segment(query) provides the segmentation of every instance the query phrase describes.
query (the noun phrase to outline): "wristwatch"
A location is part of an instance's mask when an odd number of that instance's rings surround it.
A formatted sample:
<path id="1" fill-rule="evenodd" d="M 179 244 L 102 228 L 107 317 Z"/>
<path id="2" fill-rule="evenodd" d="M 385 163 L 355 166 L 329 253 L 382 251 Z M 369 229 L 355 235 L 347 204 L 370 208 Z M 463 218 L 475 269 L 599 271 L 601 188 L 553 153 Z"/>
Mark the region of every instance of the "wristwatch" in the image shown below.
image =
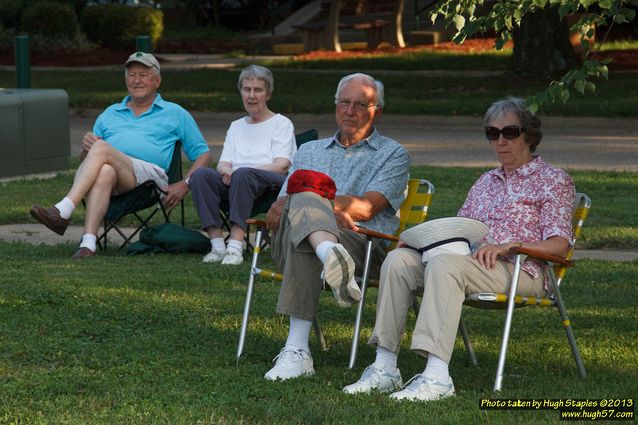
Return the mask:
<path id="1" fill-rule="evenodd" d="M 184 179 L 184 181 L 188 188 L 189 187 L 190 189 L 190 177 L 186 177 L 188 178 Z"/>

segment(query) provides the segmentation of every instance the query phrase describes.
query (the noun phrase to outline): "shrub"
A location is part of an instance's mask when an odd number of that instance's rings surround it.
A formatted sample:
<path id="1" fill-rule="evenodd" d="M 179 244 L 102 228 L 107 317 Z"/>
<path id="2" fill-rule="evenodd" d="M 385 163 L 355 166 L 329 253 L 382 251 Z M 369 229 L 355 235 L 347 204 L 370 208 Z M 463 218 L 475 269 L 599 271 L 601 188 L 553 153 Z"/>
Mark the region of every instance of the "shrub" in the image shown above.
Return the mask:
<path id="1" fill-rule="evenodd" d="M 51 54 L 55 54 L 61 52 L 78 54 L 82 54 L 90 52 L 96 48 L 95 44 L 89 42 L 84 34 L 79 32 L 72 38 L 61 37 L 63 38 L 52 38 L 45 35 L 36 34 L 30 37 L 30 50 L 44 55 Z"/>
<path id="2" fill-rule="evenodd" d="M 9 29 L 5 29 L 0 22 L 0 52 L 6 52 L 11 50 L 14 46 L 14 35 L 13 31 Z"/>
<path id="3" fill-rule="evenodd" d="M 26 8 L 22 14 L 21 25 L 21 31 L 30 34 L 38 34 L 53 38 L 63 38 L 72 39 L 77 35 L 78 29 L 78 23 L 76 14 L 72 7 L 68 4 L 47 1 L 43 1 Z"/>
<path id="4" fill-rule="evenodd" d="M 86 7 L 81 14 L 80 23 L 82 29 L 90 40 L 105 47 L 118 48 L 133 48 L 135 44 L 135 38 L 139 35 L 149 35 L 154 46 L 163 33 L 163 13 L 159 10 L 148 7 L 133 7 L 117 4 L 100 4 Z"/>
<path id="5" fill-rule="evenodd" d="M 27 4 L 22 0 L 0 0 L 0 22 L 5 28 L 14 29 L 18 28 L 20 24 L 22 13 Z"/>

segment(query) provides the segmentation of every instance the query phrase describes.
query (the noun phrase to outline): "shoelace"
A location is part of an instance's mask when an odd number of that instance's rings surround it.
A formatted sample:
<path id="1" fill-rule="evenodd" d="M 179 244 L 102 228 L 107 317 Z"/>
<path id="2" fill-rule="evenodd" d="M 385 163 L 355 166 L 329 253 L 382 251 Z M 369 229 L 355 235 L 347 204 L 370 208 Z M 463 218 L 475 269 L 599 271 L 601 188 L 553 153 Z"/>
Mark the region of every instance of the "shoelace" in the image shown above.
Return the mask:
<path id="1" fill-rule="evenodd" d="M 299 357 L 303 359 L 303 350 L 301 349 L 297 349 L 283 348 L 278 355 L 274 357 L 272 361 L 274 362 L 278 362 L 278 359 L 282 360 L 288 355 L 292 357 L 296 357 L 295 356 Z"/>
<path id="2" fill-rule="evenodd" d="M 423 374 L 417 374 L 404 384 L 404 385 L 401 390 L 405 390 L 416 391 L 416 390 L 422 383 L 426 381 L 426 379 Z M 414 389 L 409 387 L 414 386 Z"/>
<path id="3" fill-rule="evenodd" d="M 366 367 L 359 381 L 364 381 L 370 377 L 371 374 L 372 376 L 373 370 L 373 366 L 371 365 L 367 367 Z"/>

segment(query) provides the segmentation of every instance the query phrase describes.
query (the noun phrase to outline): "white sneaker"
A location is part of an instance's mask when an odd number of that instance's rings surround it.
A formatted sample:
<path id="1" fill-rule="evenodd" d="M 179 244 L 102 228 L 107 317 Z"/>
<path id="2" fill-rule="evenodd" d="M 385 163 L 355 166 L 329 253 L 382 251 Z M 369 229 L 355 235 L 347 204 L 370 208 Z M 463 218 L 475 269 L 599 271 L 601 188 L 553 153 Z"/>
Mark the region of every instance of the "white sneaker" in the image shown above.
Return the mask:
<path id="1" fill-rule="evenodd" d="M 207 255 L 203 257 L 202 261 L 208 263 L 216 263 L 221 262 L 225 255 L 226 255 L 226 251 L 224 249 L 224 251 L 216 249 L 211 249 L 211 250 Z"/>
<path id="2" fill-rule="evenodd" d="M 357 303 L 361 300 L 361 291 L 354 278 L 355 265 L 353 260 L 343 245 L 337 244 L 329 250 L 324 264 L 323 271 L 324 281 L 330 286 L 339 306 L 342 307 L 350 307 L 352 304 Z"/>
<path id="3" fill-rule="evenodd" d="M 276 361 L 275 366 L 266 373 L 264 379 L 273 381 L 278 379 L 283 380 L 305 376 L 313 375 L 315 372 L 313 366 L 313 361 L 310 353 L 306 352 L 305 350 L 287 347 L 284 347 L 280 352 L 272 361 Z"/>
<path id="4" fill-rule="evenodd" d="M 430 401 L 451 396 L 455 394 L 455 390 L 451 376 L 446 384 L 435 380 L 435 378 L 421 374 L 417 374 L 407 382 L 403 389 L 390 395 L 390 399 L 399 400 L 422 401 Z"/>
<path id="5" fill-rule="evenodd" d="M 239 265 L 243 262 L 243 258 L 242 254 L 239 254 L 233 250 L 227 250 L 226 254 L 225 255 L 221 261 L 221 264 L 226 265 Z"/>
<path id="6" fill-rule="evenodd" d="M 396 373 L 392 373 L 384 369 L 376 367 L 374 363 L 366 368 L 358 381 L 343 388 L 343 392 L 349 394 L 357 394 L 359 393 L 368 394 L 373 390 L 381 392 L 389 392 L 394 391 L 402 387 L 403 384 L 399 369 L 396 369 Z"/>

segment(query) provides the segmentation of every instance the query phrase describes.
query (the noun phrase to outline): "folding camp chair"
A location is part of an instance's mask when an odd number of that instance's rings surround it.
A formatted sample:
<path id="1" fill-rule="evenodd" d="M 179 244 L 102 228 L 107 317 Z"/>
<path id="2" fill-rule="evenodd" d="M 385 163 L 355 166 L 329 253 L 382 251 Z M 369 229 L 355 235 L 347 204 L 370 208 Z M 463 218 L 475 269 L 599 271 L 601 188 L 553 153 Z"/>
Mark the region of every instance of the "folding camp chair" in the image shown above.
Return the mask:
<path id="1" fill-rule="evenodd" d="M 169 213 L 161 203 L 161 198 L 164 193 L 154 181 L 149 180 L 129 191 L 112 196 L 109 202 L 109 206 L 103 221 L 103 233 L 98 236 L 97 243 L 100 248 L 106 250 L 108 241 L 108 233 L 112 230 L 116 231 L 124 240 L 119 248 L 123 247 L 130 243 L 140 230 L 146 227 L 157 212 L 161 212 L 166 223 L 170 222 Z M 169 184 L 182 180 L 181 142 L 177 141 L 175 146 L 170 165 L 167 172 Z M 128 215 L 132 215 L 137 219 L 138 225 L 132 233 L 126 234 L 119 226 L 122 219 Z M 184 225 L 184 199 L 180 202 L 181 224 Z M 151 211 L 143 211 L 149 209 Z"/>
<path id="2" fill-rule="evenodd" d="M 410 179 L 408 183 L 406 198 L 399 211 L 400 225 L 395 235 L 397 235 L 406 228 L 422 222 L 426 219 L 431 201 L 435 190 L 433 185 L 428 181 L 423 179 Z M 266 229 L 266 222 L 252 219 L 248 223 L 257 226 L 256 237 L 249 278 L 237 353 L 237 359 L 241 357 L 244 349 L 250 309 L 256 276 L 281 281 L 284 275 L 273 271 L 258 268 L 259 255 L 261 251 L 261 242 Z M 363 274 L 359 281 L 362 297 L 357 310 L 349 364 L 349 368 L 353 368 L 356 355 L 366 290 L 372 253 L 372 243 L 374 238 L 380 238 L 391 241 L 396 242 L 398 237 L 360 228 L 360 233 L 366 235 L 366 251 Z M 325 349 L 325 341 L 316 318 L 313 325 L 322 348 Z"/>
<path id="3" fill-rule="evenodd" d="M 265 191 L 260 197 L 255 200 L 250 216 L 255 217 L 268 211 L 277 198 L 280 190 L 278 187 L 273 187 Z M 316 129 L 311 129 L 295 135 L 297 149 L 304 143 L 318 139 L 318 133 Z M 230 229 L 228 205 L 224 205 L 220 210 L 220 215 L 222 222 L 222 226 L 228 233 L 224 241 L 228 241 L 230 234 Z M 249 253 L 253 253 L 253 246 L 250 240 L 250 226 L 248 226 L 244 238 Z M 267 243 L 264 238 L 262 241 L 262 248 L 264 248 Z"/>
<path id="4" fill-rule="evenodd" d="M 466 305 L 483 309 L 507 309 L 503 332 L 494 387 L 494 391 L 500 391 L 502 387 L 504 368 L 508 345 L 514 308 L 534 305 L 557 308 L 581 378 L 586 378 L 586 373 L 575 339 L 560 290 L 560 286 L 568 267 L 573 267 L 575 262 L 571 261 L 574 244 L 570 249 L 565 258 L 548 255 L 531 249 L 521 248 L 515 248 L 516 255 L 515 266 L 508 294 L 500 293 L 477 293 L 468 295 L 465 301 Z M 516 294 L 521 266 L 528 257 L 547 263 L 552 287 L 552 296 L 540 298 L 516 296 Z M 574 243 L 580 234 L 583 225 L 591 206 L 591 199 L 583 193 L 577 193 L 576 197 L 573 224 L 573 231 Z M 463 320 L 461 319 L 459 329 L 472 364 L 477 365 L 478 363 L 470 342 Z"/>

